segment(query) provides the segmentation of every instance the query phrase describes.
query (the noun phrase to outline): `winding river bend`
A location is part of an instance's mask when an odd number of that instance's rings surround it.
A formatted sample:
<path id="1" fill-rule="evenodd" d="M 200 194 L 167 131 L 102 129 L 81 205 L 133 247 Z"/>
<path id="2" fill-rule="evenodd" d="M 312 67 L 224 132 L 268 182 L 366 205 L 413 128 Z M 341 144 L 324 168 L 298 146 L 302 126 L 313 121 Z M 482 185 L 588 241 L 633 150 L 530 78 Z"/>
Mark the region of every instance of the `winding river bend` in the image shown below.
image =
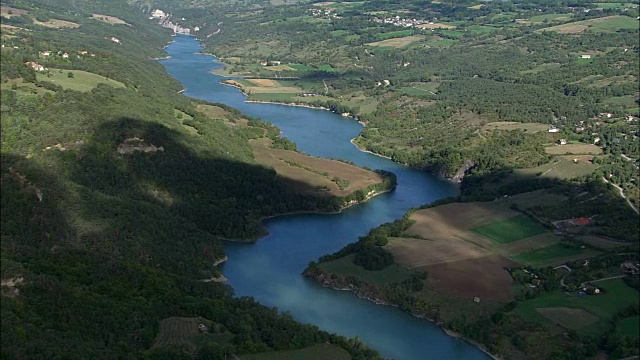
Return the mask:
<path id="1" fill-rule="evenodd" d="M 301 273 L 309 262 L 323 255 L 334 252 L 365 234 L 372 228 L 400 217 L 409 209 L 457 193 L 457 187 L 422 171 L 407 168 L 384 158 L 360 151 L 349 141 L 361 131 L 361 125 L 355 121 L 323 110 L 272 104 L 246 103 L 246 97 L 238 89 L 220 84 L 223 78 L 209 72 L 223 66 L 213 57 L 197 53 L 202 49 L 195 37 L 177 36 L 166 50 L 170 58 L 161 61 L 168 73 L 183 84 L 186 96 L 229 105 L 248 115 L 273 123 L 282 130 L 283 135 L 296 143 L 299 150 L 315 156 L 347 160 L 361 166 L 391 171 L 397 175 L 398 185 L 395 191 L 377 196 L 366 203 L 351 208 L 339 214 L 324 215 L 304 214 L 282 216 L 271 219 L 263 223 L 270 235 L 253 244 L 229 243 L 225 245 L 229 259 L 224 265 L 224 273 L 237 296 L 251 296 L 263 304 L 288 312 L 299 321 L 316 325 L 324 330 L 351 337 L 357 337 L 380 352 L 383 356 L 400 360 L 425 359 L 488 359 L 487 355 L 461 339 L 448 336 L 438 327 L 427 321 L 415 318 L 393 307 L 376 305 L 346 292 L 326 289 L 302 277 Z"/>

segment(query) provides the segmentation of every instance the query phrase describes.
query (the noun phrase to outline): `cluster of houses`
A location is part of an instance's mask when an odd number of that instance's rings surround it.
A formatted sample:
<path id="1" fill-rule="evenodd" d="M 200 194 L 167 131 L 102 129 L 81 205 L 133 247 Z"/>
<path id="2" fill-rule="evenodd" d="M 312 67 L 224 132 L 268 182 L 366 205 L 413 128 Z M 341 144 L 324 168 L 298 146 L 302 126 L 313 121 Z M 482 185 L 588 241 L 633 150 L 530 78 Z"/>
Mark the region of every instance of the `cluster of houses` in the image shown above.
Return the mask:
<path id="1" fill-rule="evenodd" d="M 325 16 L 329 18 L 339 19 L 343 18 L 342 17 L 336 14 L 336 13 L 329 9 L 321 9 L 313 8 L 309 10 L 313 16 L 318 17 L 323 17 Z"/>
<path id="2" fill-rule="evenodd" d="M 262 66 L 277 66 L 281 65 L 281 61 L 274 60 L 271 60 L 267 61 L 261 61 L 260 64 Z"/>
<path id="3" fill-rule="evenodd" d="M 413 27 L 418 25 L 427 24 L 433 24 L 433 22 L 427 20 L 415 19 L 401 18 L 399 15 L 394 17 L 384 18 L 379 18 L 375 17 L 370 20 L 374 22 L 386 24 L 390 24 L 401 27 Z"/>
<path id="4" fill-rule="evenodd" d="M 539 279 L 538 275 L 524 268 L 521 270 L 526 273 L 530 275 L 531 279 L 531 282 L 527 285 L 531 288 L 535 288 L 542 285 L 543 284 L 543 280 Z"/>
<path id="5" fill-rule="evenodd" d="M 54 54 L 52 51 L 48 50 L 44 50 L 39 53 L 39 57 L 42 58 L 47 58 L 47 57 L 56 55 L 64 59 L 69 59 L 70 55 L 68 52 L 58 51 Z M 79 52 L 78 50 L 76 57 L 81 59 L 81 55 L 86 55 L 91 57 L 95 57 L 96 55 L 85 50 L 80 50 Z"/>
<path id="6" fill-rule="evenodd" d="M 27 67 L 31 67 L 34 71 L 43 72 L 48 70 L 47 68 L 40 64 L 36 62 L 25 62 L 25 64 Z"/>

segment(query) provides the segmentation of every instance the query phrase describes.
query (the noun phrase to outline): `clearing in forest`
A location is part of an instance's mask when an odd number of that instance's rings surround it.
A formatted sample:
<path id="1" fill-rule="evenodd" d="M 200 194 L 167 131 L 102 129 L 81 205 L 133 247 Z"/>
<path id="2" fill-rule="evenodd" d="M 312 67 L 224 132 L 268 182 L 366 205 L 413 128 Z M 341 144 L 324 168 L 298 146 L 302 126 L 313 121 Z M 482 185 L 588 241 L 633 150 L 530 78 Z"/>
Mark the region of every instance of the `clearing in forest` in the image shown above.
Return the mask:
<path id="1" fill-rule="evenodd" d="M 545 153 L 553 155 L 578 154 L 588 154 L 597 155 L 602 154 L 603 150 L 598 146 L 590 144 L 567 144 L 565 145 L 559 145 L 549 146 L 544 148 Z"/>
<path id="2" fill-rule="evenodd" d="M 51 19 L 47 21 L 43 22 L 37 21 L 39 20 L 33 19 L 34 24 L 43 26 L 51 28 L 76 28 L 80 27 L 80 25 L 76 23 L 68 21 L 56 19 Z"/>
<path id="3" fill-rule="evenodd" d="M 528 123 L 505 121 L 500 122 L 492 122 L 485 124 L 482 128 L 482 130 L 505 130 L 509 131 L 514 130 L 522 130 L 529 133 L 536 133 L 540 132 L 547 131 L 549 125 L 538 123 Z"/>
<path id="4" fill-rule="evenodd" d="M 638 29 L 638 21 L 635 19 L 627 16 L 617 15 L 615 16 L 610 16 L 599 18 L 580 21 L 549 27 L 537 30 L 537 32 L 548 31 L 555 31 L 562 34 L 579 34 L 589 30 L 596 32 L 614 32 L 621 29 Z"/>
<path id="5" fill-rule="evenodd" d="M 401 48 L 413 43 L 423 40 L 425 36 L 415 35 L 413 36 L 409 36 L 397 38 L 392 38 L 380 41 L 365 44 L 370 46 L 387 47 Z"/>
<path id="6" fill-rule="evenodd" d="M 0 15 L 6 18 L 10 18 L 13 16 L 20 16 L 25 15 L 29 13 L 27 10 L 19 9 L 3 5 L 0 5 Z"/>
<path id="7" fill-rule="evenodd" d="M 117 88 L 124 88 L 126 85 L 121 82 L 93 73 L 80 70 L 69 70 L 55 69 L 51 68 L 48 73 L 37 73 L 36 77 L 38 81 L 52 82 L 53 83 L 59 85 L 64 89 L 74 90 L 84 92 L 90 91 L 100 84 L 105 84 Z"/>
<path id="8" fill-rule="evenodd" d="M 94 19 L 105 22 L 111 24 L 118 24 L 131 25 L 126 22 L 118 17 L 100 14 L 95 14 L 95 13 L 90 16 Z"/>
<path id="9" fill-rule="evenodd" d="M 592 163 L 593 155 L 565 155 L 563 156 L 557 156 L 548 163 L 536 167 L 514 170 L 514 177 L 531 177 L 536 176 L 548 178 L 569 179 L 591 174 L 600 166 Z"/>
<path id="10" fill-rule="evenodd" d="M 457 27 L 455 26 L 442 23 L 428 23 L 426 24 L 420 24 L 415 26 L 422 29 L 452 29 Z"/>
<path id="11" fill-rule="evenodd" d="M 346 196 L 358 190 L 364 190 L 369 186 L 384 181 L 383 177 L 379 174 L 340 161 L 318 158 L 288 150 L 272 148 L 270 139 L 264 138 L 250 141 L 256 162 L 264 166 L 271 167 L 276 171 L 278 175 L 291 181 L 292 188 L 297 191 L 326 196 Z"/>

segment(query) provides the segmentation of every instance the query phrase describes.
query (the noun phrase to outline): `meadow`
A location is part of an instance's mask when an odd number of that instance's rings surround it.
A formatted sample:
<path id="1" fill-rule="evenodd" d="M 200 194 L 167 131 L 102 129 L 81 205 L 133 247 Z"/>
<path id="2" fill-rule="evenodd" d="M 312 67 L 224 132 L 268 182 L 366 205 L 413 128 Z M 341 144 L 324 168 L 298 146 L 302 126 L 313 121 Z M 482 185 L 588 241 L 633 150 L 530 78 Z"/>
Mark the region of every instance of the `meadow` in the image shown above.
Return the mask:
<path id="1" fill-rule="evenodd" d="M 628 286 L 620 279 L 613 279 L 594 283 L 599 288 L 603 288 L 605 293 L 583 296 L 570 296 L 560 291 L 543 294 L 533 299 L 519 303 L 516 310 L 525 320 L 543 323 L 552 322 L 583 333 L 594 334 L 604 331 L 608 328 L 607 323 L 616 313 L 631 305 L 637 305 L 639 300 L 639 292 Z M 539 309 L 555 309 L 568 308 L 572 311 L 547 311 Z M 633 324 L 633 320 L 629 320 L 630 324 L 624 323 L 621 331 L 628 331 L 627 327 Z M 598 319 L 593 321 L 594 316 Z"/>
<path id="2" fill-rule="evenodd" d="M 71 71 L 51 68 L 48 73 L 38 73 L 35 78 L 39 81 L 47 81 L 59 85 L 64 89 L 66 89 L 84 92 L 90 91 L 100 84 L 105 84 L 117 88 L 124 88 L 126 85 L 121 82 L 93 73 L 80 70 L 73 70 Z M 72 76 L 69 75 L 71 72 Z"/>
<path id="3" fill-rule="evenodd" d="M 487 237 L 498 243 L 505 244 L 515 241 L 534 236 L 548 230 L 543 226 L 525 215 L 519 215 L 508 219 L 494 222 L 471 229 L 472 231 Z"/>

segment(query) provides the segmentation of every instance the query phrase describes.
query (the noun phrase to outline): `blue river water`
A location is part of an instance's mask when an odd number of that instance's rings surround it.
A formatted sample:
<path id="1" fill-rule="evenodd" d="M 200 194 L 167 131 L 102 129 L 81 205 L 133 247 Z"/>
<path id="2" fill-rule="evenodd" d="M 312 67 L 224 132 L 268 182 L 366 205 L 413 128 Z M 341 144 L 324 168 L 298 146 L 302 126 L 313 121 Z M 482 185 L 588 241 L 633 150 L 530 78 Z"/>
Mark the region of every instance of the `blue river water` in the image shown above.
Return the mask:
<path id="1" fill-rule="evenodd" d="M 273 123 L 282 130 L 282 135 L 295 142 L 301 152 L 321 157 L 347 160 L 361 166 L 390 171 L 397 175 L 398 187 L 392 192 L 380 195 L 363 204 L 352 207 L 339 214 L 303 214 L 280 216 L 263 222 L 270 234 L 253 244 L 235 243 L 225 244 L 229 259 L 223 266 L 223 272 L 237 296 L 251 296 L 263 304 L 288 312 L 300 322 L 314 324 L 324 330 L 350 337 L 357 337 L 386 357 L 400 360 L 421 359 L 459 359 L 472 360 L 489 358 L 483 352 L 461 339 L 448 336 L 438 327 L 427 321 L 413 317 L 393 307 L 376 305 L 346 292 L 326 289 L 302 277 L 301 273 L 310 261 L 338 250 L 379 225 L 402 217 L 408 209 L 458 193 L 456 185 L 439 179 L 428 173 L 403 166 L 384 158 L 360 151 L 349 141 L 361 131 L 361 125 L 352 119 L 323 110 L 280 105 L 245 102 L 246 98 L 238 89 L 220 84 L 224 77 L 209 73 L 222 67 L 215 57 L 199 54 L 201 48 L 195 37 L 177 36 L 166 50 L 170 58 L 161 61 L 170 75 L 182 83 L 185 89 L 184 94 L 191 97 L 229 105 L 248 115 Z"/>

